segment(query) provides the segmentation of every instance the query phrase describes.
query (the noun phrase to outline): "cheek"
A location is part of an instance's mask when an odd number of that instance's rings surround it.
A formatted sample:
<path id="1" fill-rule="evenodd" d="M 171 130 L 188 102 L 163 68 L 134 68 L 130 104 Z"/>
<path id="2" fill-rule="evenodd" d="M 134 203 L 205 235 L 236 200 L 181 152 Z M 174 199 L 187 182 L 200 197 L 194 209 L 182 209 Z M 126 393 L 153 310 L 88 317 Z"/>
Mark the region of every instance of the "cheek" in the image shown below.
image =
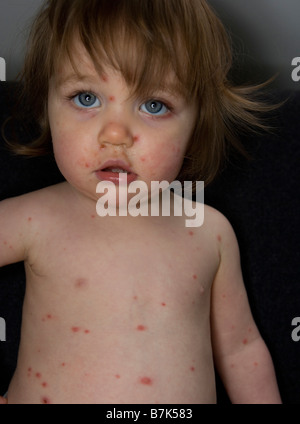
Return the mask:
<path id="1" fill-rule="evenodd" d="M 183 160 L 185 148 L 185 143 L 180 140 L 174 140 L 163 144 L 154 146 L 149 150 L 148 154 L 141 155 L 141 161 L 142 165 L 147 167 L 152 181 L 166 180 L 170 182 L 175 180 L 181 168 Z"/>

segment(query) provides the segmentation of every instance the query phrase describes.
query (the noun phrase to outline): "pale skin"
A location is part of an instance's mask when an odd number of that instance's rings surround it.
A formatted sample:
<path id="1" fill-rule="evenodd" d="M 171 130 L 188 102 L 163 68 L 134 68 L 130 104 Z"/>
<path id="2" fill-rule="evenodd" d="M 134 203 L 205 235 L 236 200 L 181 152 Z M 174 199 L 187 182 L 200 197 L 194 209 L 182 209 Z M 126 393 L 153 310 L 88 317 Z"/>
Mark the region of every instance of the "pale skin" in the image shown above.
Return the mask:
<path id="1" fill-rule="evenodd" d="M 22 333 L 17 368 L 8 391 L 8 403 L 216 403 L 214 360 L 233 403 L 281 403 L 272 361 L 251 314 L 242 278 L 237 241 L 229 223 L 218 211 L 206 206 L 204 224 L 197 228 L 185 228 L 185 217 L 99 217 L 96 213 L 96 186 L 99 181 L 95 173 L 108 160 L 123 160 L 142 181 L 176 180 L 196 115 L 196 108 L 179 97 L 166 92 L 155 93 L 148 99 L 131 98 L 129 89 L 120 74 L 108 68 L 102 77 L 97 74 L 88 56 L 82 51 L 79 70 L 85 79 L 76 79 L 69 64 L 62 64 L 59 81 L 54 75 L 50 83 L 48 111 L 56 160 L 67 182 L 0 203 L 0 266 L 24 260 L 27 280 L 23 312 Z M 98 98 L 91 107 L 83 108 L 76 93 L 82 91 L 92 93 Z M 149 99 L 168 105 L 154 115 L 144 106 Z"/>

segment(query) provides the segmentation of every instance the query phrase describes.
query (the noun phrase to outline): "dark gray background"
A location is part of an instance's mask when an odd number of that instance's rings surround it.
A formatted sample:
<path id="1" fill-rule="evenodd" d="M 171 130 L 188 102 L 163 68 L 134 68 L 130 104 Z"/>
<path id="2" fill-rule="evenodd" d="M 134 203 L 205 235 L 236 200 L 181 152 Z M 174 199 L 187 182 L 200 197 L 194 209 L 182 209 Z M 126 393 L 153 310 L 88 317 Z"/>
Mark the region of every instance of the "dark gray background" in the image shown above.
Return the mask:
<path id="1" fill-rule="evenodd" d="M 291 75 L 293 68 L 291 64 L 293 57 L 300 57 L 300 0 L 209 0 L 229 31 L 235 48 L 235 70 L 234 74 L 239 81 L 246 82 L 260 82 L 271 77 L 275 74 L 279 73 L 276 84 L 283 88 L 300 89 L 300 82 L 293 82 Z M 33 16 L 45 0 L 0 0 L 0 56 L 6 60 L 6 79 L 11 80 L 15 78 L 22 65 L 25 42 L 29 25 Z"/>

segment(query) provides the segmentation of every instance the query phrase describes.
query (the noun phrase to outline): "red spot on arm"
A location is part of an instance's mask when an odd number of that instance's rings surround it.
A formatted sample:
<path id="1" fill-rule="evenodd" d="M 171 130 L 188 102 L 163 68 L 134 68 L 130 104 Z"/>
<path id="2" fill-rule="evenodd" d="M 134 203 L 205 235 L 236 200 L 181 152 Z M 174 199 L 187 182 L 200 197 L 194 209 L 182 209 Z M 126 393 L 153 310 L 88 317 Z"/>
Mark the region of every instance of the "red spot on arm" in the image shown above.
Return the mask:
<path id="1" fill-rule="evenodd" d="M 147 328 L 143 325 L 138 325 L 137 328 L 138 331 L 145 331 L 146 329 Z"/>
<path id="2" fill-rule="evenodd" d="M 144 385 L 148 385 L 149 386 L 153 384 L 153 382 L 151 378 L 147 377 L 144 377 L 140 378 L 140 383 Z"/>

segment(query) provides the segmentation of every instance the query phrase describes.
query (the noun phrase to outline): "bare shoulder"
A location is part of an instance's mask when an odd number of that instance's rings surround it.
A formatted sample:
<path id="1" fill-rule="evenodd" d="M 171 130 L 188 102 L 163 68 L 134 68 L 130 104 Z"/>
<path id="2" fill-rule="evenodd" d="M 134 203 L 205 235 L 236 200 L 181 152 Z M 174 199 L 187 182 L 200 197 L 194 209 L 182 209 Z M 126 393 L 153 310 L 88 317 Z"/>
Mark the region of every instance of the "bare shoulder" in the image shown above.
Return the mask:
<path id="1" fill-rule="evenodd" d="M 36 232 L 38 227 L 43 226 L 48 218 L 54 215 L 52 213 L 57 207 L 59 193 L 67 189 L 61 184 L 50 187 L 19 196 L 0 201 L 0 267 L 7 264 L 25 260 L 28 253 L 28 247 L 33 233 Z"/>

